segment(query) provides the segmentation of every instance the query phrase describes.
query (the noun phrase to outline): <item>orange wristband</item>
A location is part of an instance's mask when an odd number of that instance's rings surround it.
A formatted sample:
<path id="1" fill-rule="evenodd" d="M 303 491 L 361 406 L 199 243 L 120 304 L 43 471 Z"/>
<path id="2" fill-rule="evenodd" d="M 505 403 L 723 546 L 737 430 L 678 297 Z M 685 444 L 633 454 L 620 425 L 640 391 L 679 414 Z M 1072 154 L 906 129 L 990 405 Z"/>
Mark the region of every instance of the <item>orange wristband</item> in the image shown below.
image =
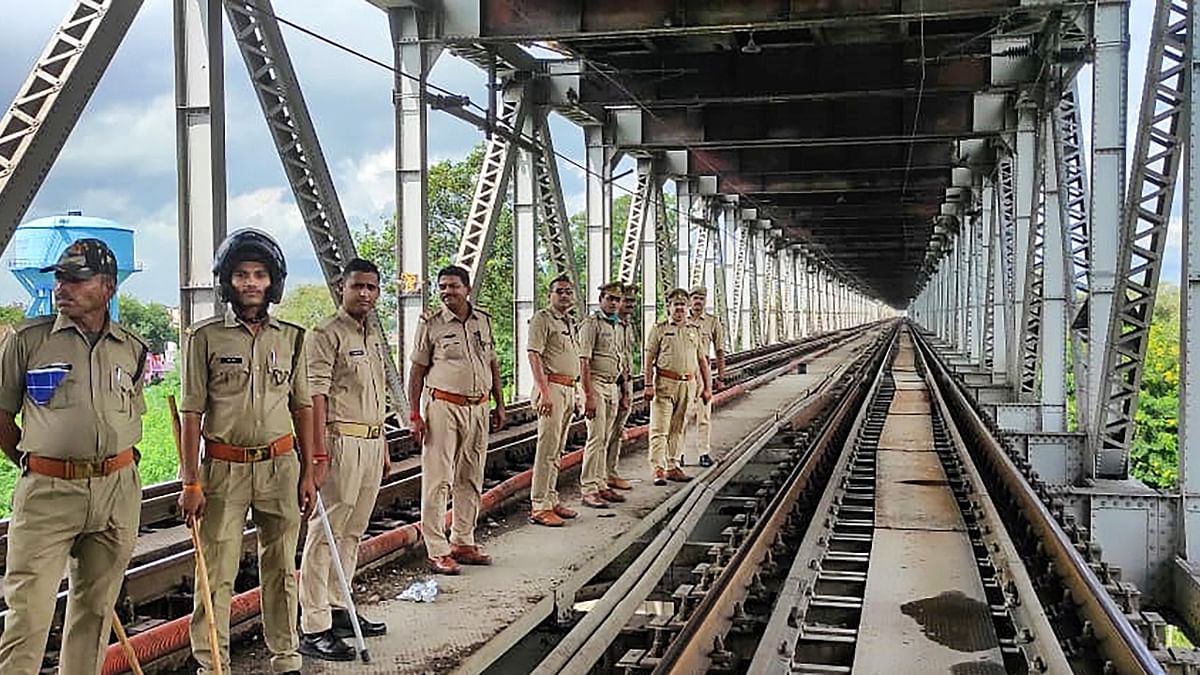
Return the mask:
<path id="1" fill-rule="evenodd" d="M 188 492 L 202 492 L 202 486 L 198 483 L 183 483 L 183 491 Z"/>

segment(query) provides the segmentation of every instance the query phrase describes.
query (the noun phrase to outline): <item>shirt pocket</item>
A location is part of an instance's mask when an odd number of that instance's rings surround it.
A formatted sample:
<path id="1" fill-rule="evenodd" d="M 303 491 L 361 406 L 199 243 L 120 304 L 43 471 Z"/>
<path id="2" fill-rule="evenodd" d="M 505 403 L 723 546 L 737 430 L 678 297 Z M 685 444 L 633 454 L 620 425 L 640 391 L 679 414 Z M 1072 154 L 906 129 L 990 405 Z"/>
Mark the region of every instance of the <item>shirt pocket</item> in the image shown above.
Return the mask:
<path id="1" fill-rule="evenodd" d="M 124 366 L 112 367 L 110 375 L 110 400 L 118 412 L 127 415 L 133 411 L 135 394 L 136 390 L 132 372 Z"/>
<path id="2" fill-rule="evenodd" d="M 222 395 L 238 395 L 248 393 L 250 376 L 249 366 L 243 362 L 236 363 L 220 363 L 211 371 L 210 382 L 211 393 Z"/>
<path id="3" fill-rule="evenodd" d="M 443 336 L 437 340 L 435 348 L 435 357 L 440 355 L 440 358 L 447 360 L 465 360 L 467 357 L 466 347 L 463 342 L 461 337 L 455 335 L 453 336 Z"/>

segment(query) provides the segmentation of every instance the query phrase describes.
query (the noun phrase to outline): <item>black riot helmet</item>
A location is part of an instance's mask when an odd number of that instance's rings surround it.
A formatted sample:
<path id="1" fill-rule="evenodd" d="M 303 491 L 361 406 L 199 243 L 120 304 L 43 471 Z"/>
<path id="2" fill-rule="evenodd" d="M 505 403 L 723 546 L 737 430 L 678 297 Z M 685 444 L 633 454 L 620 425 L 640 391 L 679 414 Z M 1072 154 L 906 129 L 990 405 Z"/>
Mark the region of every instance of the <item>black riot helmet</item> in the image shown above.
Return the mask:
<path id="1" fill-rule="evenodd" d="M 282 300 L 287 272 L 286 262 L 282 250 L 274 239 L 266 233 L 252 228 L 244 228 L 231 233 L 219 246 L 214 257 L 213 272 L 218 281 L 220 301 L 230 302 L 234 297 L 231 281 L 232 272 L 239 263 L 248 261 L 259 262 L 265 265 L 271 278 L 271 284 L 267 292 L 267 302 L 277 304 Z"/>

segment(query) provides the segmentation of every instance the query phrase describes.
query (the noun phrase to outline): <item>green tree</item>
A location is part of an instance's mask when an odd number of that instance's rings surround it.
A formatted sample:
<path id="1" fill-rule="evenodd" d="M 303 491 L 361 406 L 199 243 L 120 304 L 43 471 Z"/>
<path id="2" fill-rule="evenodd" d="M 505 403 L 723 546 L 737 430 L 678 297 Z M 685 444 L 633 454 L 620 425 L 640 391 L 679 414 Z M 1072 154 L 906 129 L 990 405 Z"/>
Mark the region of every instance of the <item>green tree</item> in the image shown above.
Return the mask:
<path id="1" fill-rule="evenodd" d="M 16 304 L 9 304 L 7 305 L 0 305 L 0 325 L 14 325 L 24 320 L 24 308 Z"/>
<path id="2" fill-rule="evenodd" d="M 170 311 L 165 305 L 155 302 L 143 302 L 128 293 L 120 293 L 118 297 L 118 306 L 120 323 L 128 327 L 148 342 L 151 353 L 163 354 L 167 342 L 179 342 L 179 332 L 173 325 Z"/>
<path id="3" fill-rule="evenodd" d="M 1130 453 L 1131 474 L 1155 487 L 1166 488 L 1173 487 L 1178 478 L 1178 437 L 1179 375 L 1180 295 L 1178 286 L 1161 284 L 1153 313 L 1135 424 L 1135 434 Z"/>
<path id="4" fill-rule="evenodd" d="M 328 288 L 323 284 L 310 283 L 292 287 L 288 289 L 282 301 L 275 312 L 277 317 L 300 325 L 311 330 L 319 322 L 333 313 L 335 309 Z"/>

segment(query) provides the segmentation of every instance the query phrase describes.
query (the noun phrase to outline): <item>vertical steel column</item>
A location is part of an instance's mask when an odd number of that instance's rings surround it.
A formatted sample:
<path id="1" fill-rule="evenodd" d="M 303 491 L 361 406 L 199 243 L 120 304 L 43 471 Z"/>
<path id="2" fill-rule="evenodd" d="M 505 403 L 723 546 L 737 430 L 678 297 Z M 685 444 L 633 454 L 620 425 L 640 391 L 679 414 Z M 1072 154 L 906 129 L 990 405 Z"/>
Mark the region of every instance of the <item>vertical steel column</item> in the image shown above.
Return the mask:
<path id="1" fill-rule="evenodd" d="M 817 334 L 816 319 L 817 310 L 815 264 L 806 252 L 804 262 L 805 318 L 805 337 Z"/>
<path id="2" fill-rule="evenodd" d="M 534 168 L 536 181 L 537 217 L 542 242 L 556 274 L 567 274 L 576 290 L 575 297 L 575 309 L 577 317 L 583 317 L 586 312 L 587 296 L 592 295 L 581 281 L 575 253 L 574 237 L 564 203 L 554 147 L 546 108 L 537 113 L 537 138 L 539 152 L 534 155 Z"/>
<path id="3" fill-rule="evenodd" d="M 528 324 L 535 310 L 537 263 L 536 235 L 538 195 L 533 154 L 524 147 L 516 147 L 515 167 L 512 178 L 514 184 L 513 219 L 513 273 L 513 365 L 512 399 L 519 400 L 529 395 L 533 382 L 532 369 L 526 356 L 528 345 Z M 535 115 L 525 115 L 523 125 L 513 130 L 528 138 L 535 138 Z"/>
<path id="4" fill-rule="evenodd" d="M 989 205 L 992 199 L 990 178 L 977 178 L 975 182 L 977 189 L 973 191 L 974 206 L 972 210 L 980 214 L 972 217 L 972 248 L 973 262 L 971 283 L 973 295 L 973 320 L 974 326 L 972 354 L 976 363 L 982 368 L 990 368 L 990 354 L 989 349 L 991 322 L 990 309 L 990 298 L 987 292 L 991 242 L 987 232 L 991 222 Z"/>
<path id="5" fill-rule="evenodd" d="M 177 176 L 180 302 L 180 326 L 185 327 L 217 313 L 219 302 L 214 286 L 212 262 L 216 247 L 226 236 L 225 122 L 222 11 L 221 0 L 174 0 L 174 28 Z"/>
<path id="6" fill-rule="evenodd" d="M 758 226 L 761 221 L 750 221 L 748 229 L 750 250 L 750 256 L 749 284 L 750 289 L 748 307 L 749 347 L 759 347 L 762 343 L 762 328 L 761 324 L 762 310 L 760 299 L 763 293 L 765 268 L 762 263 L 762 234 Z"/>
<path id="7" fill-rule="evenodd" d="M 729 201 L 724 201 L 720 207 L 721 214 L 718 240 L 720 244 L 718 251 L 720 258 L 716 268 L 721 277 L 717 284 L 719 291 L 724 291 L 725 305 L 723 317 L 726 323 L 727 352 L 733 352 L 737 346 L 736 335 L 739 318 L 740 299 L 741 290 L 736 272 L 736 267 L 739 250 L 737 239 L 738 233 L 738 222 L 736 216 L 736 205 Z M 732 289 L 728 284 L 733 281 Z"/>
<path id="8" fill-rule="evenodd" d="M 1098 448 L 1100 431 L 1098 410 L 1106 393 L 1103 388 L 1105 356 L 1115 291 L 1122 212 L 1125 204 L 1129 28 L 1129 0 L 1097 0 L 1094 12 L 1095 55 L 1092 70 L 1092 123 L 1090 269 L 1088 307 L 1087 395 L 1089 407 L 1086 414 L 1089 445 L 1094 450 Z M 1089 476 L 1094 463 L 1089 461 Z"/>
<path id="9" fill-rule="evenodd" d="M 612 182 L 613 169 L 620 156 L 609 141 L 606 125 L 583 126 L 587 174 L 585 182 L 586 190 L 586 228 L 587 262 L 586 277 L 580 289 L 587 297 L 589 313 L 598 310 L 598 299 L 594 290 L 610 278 L 612 267 Z M 644 293 L 653 291 L 644 289 Z"/>
<path id="10" fill-rule="evenodd" d="M 1066 273 L 1067 254 L 1066 249 L 1066 225 L 1058 178 L 1059 168 L 1056 163 L 1054 143 L 1047 142 L 1043 144 L 1044 150 L 1043 172 L 1045 203 L 1044 237 L 1040 349 L 1042 430 L 1052 432 L 1066 431 L 1066 364 L 1067 314 L 1066 293 L 1073 289 Z M 1044 139 L 1052 138 L 1056 117 L 1048 115 L 1044 127 Z"/>
<path id="11" fill-rule="evenodd" d="M 799 339 L 805 336 L 805 325 L 804 325 L 806 309 L 804 302 L 806 298 L 805 289 L 807 276 L 805 272 L 804 261 L 802 249 L 799 245 L 793 245 L 791 249 L 792 255 L 791 262 L 792 266 L 793 296 L 793 306 L 794 310 L 792 322 L 792 339 Z"/>
<path id="12" fill-rule="evenodd" d="M 1066 294 L 1071 348 L 1072 371 L 1074 377 L 1077 428 L 1087 430 L 1093 411 L 1088 370 L 1088 339 L 1087 316 L 1081 316 L 1081 306 L 1086 305 L 1090 292 L 1090 236 L 1091 226 L 1089 188 L 1077 94 L 1077 80 L 1073 79 L 1065 89 L 1055 111 L 1057 122 L 1054 128 L 1054 140 L 1060 199 L 1068 232 L 1067 251 L 1069 258 L 1066 271 L 1071 282 Z"/>
<path id="13" fill-rule="evenodd" d="M 739 351 L 747 349 L 749 331 L 748 310 L 749 284 L 746 284 L 749 258 L 751 253 L 749 233 L 751 229 L 748 221 L 736 217 L 732 222 L 736 237 L 736 250 L 733 275 L 734 283 L 731 311 L 731 332 L 733 348 Z"/>
<path id="14" fill-rule="evenodd" d="M 390 32 L 395 49 L 394 103 L 396 120 L 395 139 L 396 169 L 396 267 L 398 292 L 397 343 L 396 348 L 399 367 L 406 382 L 410 368 L 408 340 L 415 336 L 419 318 L 428 305 L 427 282 L 428 277 L 427 236 L 428 231 L 427 118 L 426 96 L 428 74 L 441 50 L 423 43 L 433 36 L 432 17 L 416 7 L 388 8 Z"/>
<path id="15" fill-rule="evenodd" d="M 727 251 L 728 239 L 726 235 L 727 228 L 731 227 L 731 221 L 723 214 L 719 222 L 714 221 L 715 230 L 713 244 L 715 248 L 715 256 L 713 268 L 713 278 L 714 312 L 718 319 L 723 323 L 725 342 L 724 348 L 727 353 L 733 351 L 732 343 L 733 324 L 729 315 L 730 298 L 727 280 Z M 729 210 L 722 209 L 726 215 Z"/>
<path id="16" fill-rule="evenodd" d="M 997 163 L 997 226 L 999 241 L 1001 272 L 997 278 L 1003 310 L 1003 330 L 997 333 L 995 344 L 997 349 L 1004 345 L 1004 382 L 1011 387 L 1017 382 L 1016 366 L 1020 362 L 1013 357 L 1014 347 L 1012 343 L 1019 340 L 1017 332 L 1018 314 L 1016 310 L 1016 236 L 1015 232 L 1016 206 L 1015 164 L 1013 157 L 1007 153 L 1003 153 Z"/>
<path id="17" fill-rule="evenodd" d="M 657 271 L 658 285 L 658 296 L 663 299 L 664 305 L 666 296 L 676 285 L 678 273 L 676 269 L 676 246 L 678 241 L 679 227 L 670 227 L 663 186 L 666 177 L 656 174 L 652 187 L 653 200 L 652 204 L 655 217 L 654 226 L 657 230 L 656 237 L 656 252 L 658 263 Z"/>
<path id="18" fill-rule="evenodd" d="M 1178 431 L 1179 482 L 1182 501 L 1179 510 L 1179 539 L 1176 552 L 1193 562 L 1200 560 L 1200 532 L 1196 531 L 1200 519 L 1189 517 L 1192 507 L 1200 497 L 1200 368 L 1196 362 L 1200 357 L 1200 222 L 1196 222 L 1200 215 L 1200 100 L 1196 85 L 1200 76 L 1200 52 L 1194 38 L 1200 30 L 1200 10 L 1193 1 L 1189 6 L 1189 31 L 1193 39 L 1189 41 L 1188 65 L 1191 85 L 1188 92 L 1188 113 L 1186 118 L 1188 155 L 1184 167 L 1183 259 L 1180 333 L 1180 407 Z"/>
<path id="19" fill-rule="evenodd" d="M 991 293 L 987 301 L 991 306 L 990 314 L 991 320 L 991 370 L 994 384 L 1006 377 L 1008 370 L 1008 310 L 1006 305 L 1005 254 L 1004 238 L 1001 231 L 1004 226 L 1001 218 L 993 216 L 989 233 L 990 245 L 989 268 L 989 286 Z"/>
<path id="20" fill-rule="evenodd" d="M 659 177 L 657 173 L 654 160 L 650 158 L 640 158 L 637 162 L 639 194 L 644 196 L 641 206 L 641 279 L 643 306 L 642 311 L 642 336 L 648 336 L 657 321 L 657 305 L 661 291 L 660 277 L 658 267 L 658 244 L 657 240 L 659 209 L 656 201 L 661 193 L 659 189 Z M 630 218 L 631 225 L 627 225 L 627 249 L 630 240 L 629 235 L 634 217 L 635 205 L 631 203 Z M 623 278 L 626 267 L 627 259 L 623 252 L 622 263 Z M 631 280 L 636 277 L 636 263 Z"/>
<path id="21" fill-rule="evenodd" d="M 1038 111 L 1032 92 L 1023 90 L 1017 102 L 1018 125 L 1016 132 L 1015 177 L 1014 282 L 1014 316 L 1016 327 L 1016 339 L 1010 344 L 1014 379 L 1010 383 L 1016 393 L 1020 394 L 1022 382 L 1022 367 L 1027 346 L 1026 304 L 1026 288 L 1031 285 L 1030 274 L 1032 268 L 1029 257 L 1034 234 L 1037 205 L 1036 173 L 1037 159 Z"/>
<path id="22" fill-rule="evenodd" d="M 675 263 L 675 279 L 671 281 L 675 287 L 689 289 L 691 284 L 692 256 L 692 242 L 699 229 L 693 221 L 692 217 L 693 201 L 702 204 L 703 198 L 695 193 L 695 184 L 686 177 L 678 177 L 675 181 L 676 194 Z M 703 256 L 704 251 L 698 251 L 697 255 Z"/>

